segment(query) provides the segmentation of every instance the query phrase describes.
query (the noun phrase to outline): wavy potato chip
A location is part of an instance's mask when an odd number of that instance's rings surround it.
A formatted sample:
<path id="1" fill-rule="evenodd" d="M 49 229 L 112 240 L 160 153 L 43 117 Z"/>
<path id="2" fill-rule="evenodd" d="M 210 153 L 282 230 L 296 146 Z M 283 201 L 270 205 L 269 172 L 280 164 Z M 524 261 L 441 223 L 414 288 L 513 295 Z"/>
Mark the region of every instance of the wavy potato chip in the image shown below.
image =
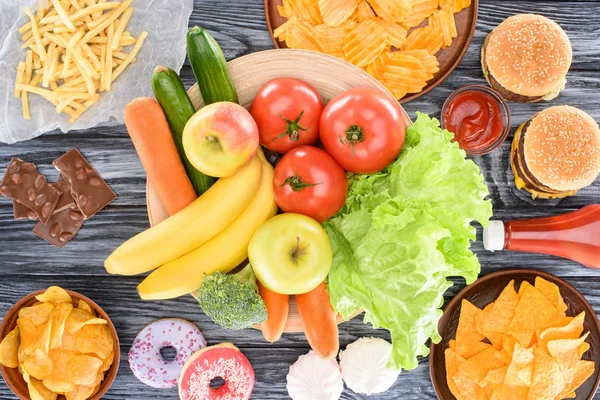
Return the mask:
<path id="1" fill-rule="evenodd" d="M 332 55 L 340 58 L 344 58 L 343 46 L 345 42 L 345 38 L 348 31 L 354 28 L 357 24 L 353 21 L 348 20 L 336 27 L 332 27 L 327 25 L 322 24 L 315 27 L 321 36 L 321 41 L 324 47 L 324 53 Z"/>
<path id="2" fill-rule="evenodd" d="M 66 331 L 71 335 L 75 335 L 83 326 L 93 324 L 107 324 L 107 321 L 101 318 L 95 317 L 91 314 L 85 311 L 78 309 L 73 309 L 66 320 L 65 327 Z"/>
<path id="3" fill-rule="evenodd" d="M 318 5 L 324 24 L 333 27 L 338 26 L 352 16 L 355 12 L 359 3 L 359 0 L 318 0 Z"/>
<path id="4" fill-rule="evenodd" d="M 320 13 L 319 6 L 317 1 L 309 0 L 287 0 L 287 1 L 292 12 L 300 21 L 304 21 L 314 25 L 324 23 Z"/>
<path id="5" fill-rule="evenodd" d="M 49 356 L 40 349 L 36 349 L 34 355 L 27 358 L 23 364 L 23 369 L 29 376 L 41 381 L 51 375 L 53 368 L 53 363 Z"/>
<path id="6" fill-rule="evenodd" d="M 412 6 L 410 0 L 368 0 L 369 3 L 376 15 L 390 22 L 403 22 L 410 13 Z"/>
<path id="7" fill-rule="evenodd" d="M 0 364 L 8 368 L 16 368 L 19 366 L 18 353 L 20 342 L 19 328 L 17 327 L 4 337 L 0 343 Z"/>
<path id="8" fill-rule="evenodd" d="M 49 302 L 50 303 L 40 303 L 29 307 L 25 307 L 19 310 L 19 318 L 29 319 L 36 327 L 41 325 L 45 323 L 49 319 L 50 315 L 54 308 L 54 304 Z"/>
<path id="9" fill-rule="evenodd" d="M 471 0 L 454 0 L 454 13 L 457 13 L 470 6 L 471 4 Z"/>
<path id="10" fill-rule="evenodd" d="M 355 13 L 351 17 L 352 20 L 359 22 L 373 18 L 377 17 L 373 10 L 366 0 L 359 0 Z"/>
<path id="11" fill-rule="evenodd" d="M 411 9 L 409 13 L 403 22 L 403 25 L 408 28 L 415 27 L 419 25 L 426 19 L 433 14 L 434 11 L 438 9 L 439 4 L 439 0 L 410 0 L 411 5 Z"/>
<path id="12" fill-rule="evenodd" d="M 402 97 L 407 93 L 418 93 L 426 86 L 428 78 L 427 72 L 422 62 L 414 56 L 403 54 L 397 52 L 390 54 L 382 77 L 383 81 L 394 95 Z M 457 347 L 462 346 L 462 342 L 457 337 Z"/>
<path id="13" fill-rule="evenodd" d="M 443 48 L 450 46 L 452 43 L 453 38 L 457 37 L 457 30 L 456 28 L 454 14 L 446 10 L 438 10 L 439 20 L 439 28 L 442 33 L 444 43 Z"/>
<path id="14" fill-rule="evenodd" d="M 428 80 L 433 78 L 435 74 L 439 71 L 439 63 L 436 57 L 424 49 L 416 49 L 412 50 L 402 50 L 397 53 L 404 54 L 413 56 L 419 59 L 423 64 L 428 76 Z"/>
<path id="15" fill-rule="evenodd" d="M 81 385 L 85 386 L 94 384 L 99 373 L 103 364 L 103 361 L 96 357 L 87 355 L 78 355 L 71 359 L 68 365 L 68 373 L 69 381 L 77 385 Z"/>
<path id="16" fill-rule="evenodd" d="M 413 29 L 408 35 L 407 39 L 402 47 L 403 50 L 424 49 L 433 54 L 437 53 L 441 48 L 443 44 L 443 35 L 441 29 L 429 25 L 421 28 Z"/>
<path id="17" fill-rule="evenodd" d="M 62 342 L 62 338 L 65 328 L 65 324 L 68 317 L 71 313 L 73 309 L 73 305 L 70 303 L 60 303 L 55 307 L 50 316 L 52 321 L 51 334 L 50 345 L 50 349 L 55 349 L 60 347 Z"/>
<path id="18" fill-rule="evenodd" d="M 84 325 L 78 332 L 76 341 L 80 353 L 87 354 L 95 354 L 102 359 L 108 358 L 113 350 L 113 339 L 106 325 L 91 324 L 93 325 Z"/>
<path id="19" fill-rule="evenodd" d="M 57 394 L 53 392 L 44 386 L 42 382 L 34 378 L 30 378 L 28 382 L 28 386 L 29 394 L 32 400 L 57 400 Z"/>
<path id="20" fill-rule="evenodd" d="M 285 36 L 288 47 L 323 52 L 324 50 L 324 46 L 318 31 L 314 26 L 304 21 L 297 21 L 288 27 Z"/>
<path id="21" fill-rule="evenodd" d="M 47 302 L 51 302 L 56 304 L 61 303 L 71 303 L 72 299 L 70 295 L 63 289 L 57 286 L 53 286 L 48 288 L 45 292 L 39 295 L 35 296 L 37 300 L 43 303 Z"/>
<path id="22" fill-rule="evenodd" d="M 366 66 L 368 64 L 373 62 L 384 50 L 386 46 L 386 36 L 384 28 L 374 19 L 370 19 L 359 23 L 355 28 L 348 32 L 345 39 L 345 43 L 343 48 L 346 60 L 360 67 Z"/>
<path id="23" fill-rule="evenodd" d="M 406 40 L 408 33 L 406 29 L 402 25 L 392 22 L 387 21 L 381 18 L 377 18 L 377 22 L 384 28 L 386 37 L 386 44 L 387 44 L 396 48 L 400 48 Z"/>

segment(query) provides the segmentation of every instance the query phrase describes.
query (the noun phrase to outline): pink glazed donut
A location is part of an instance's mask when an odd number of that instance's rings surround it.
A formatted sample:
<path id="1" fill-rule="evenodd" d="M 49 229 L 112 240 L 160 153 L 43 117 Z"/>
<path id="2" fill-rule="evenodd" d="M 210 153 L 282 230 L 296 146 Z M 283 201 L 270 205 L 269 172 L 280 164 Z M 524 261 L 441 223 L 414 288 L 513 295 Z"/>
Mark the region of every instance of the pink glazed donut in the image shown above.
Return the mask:
<path id="1" fill-rule="evenodd" d="M 190 356 L 207 345 L 205 338 L 197 327 L 192 323 L 182 319 L 160 319 L 149 324 L 137 335 L 129 352 L 128 357 L 130 366 L 135 376 L 143 383 L 155 388 L 165 389 L 177 386 L 179 376 L 184 365 Z M 175 359 L 170 362 L 165 360 L 161 354 L 161 349 L 171 347 L 176 351 Z"/>

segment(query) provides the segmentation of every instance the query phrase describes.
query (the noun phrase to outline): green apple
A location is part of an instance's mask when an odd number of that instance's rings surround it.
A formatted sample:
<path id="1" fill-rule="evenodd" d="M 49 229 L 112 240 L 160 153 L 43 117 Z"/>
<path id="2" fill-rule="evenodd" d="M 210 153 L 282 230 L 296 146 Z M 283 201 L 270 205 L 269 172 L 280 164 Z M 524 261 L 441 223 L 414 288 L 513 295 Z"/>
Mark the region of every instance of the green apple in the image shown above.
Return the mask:
<path id="1" fill-rule="evenodd" d="M 204 107 L 197 111 L 186 124 L 183 132 L 182 141 L 186 156 L 194 167 L 206 175 L 216 177 L 226 177 L 234 175 L 238 170 L 256 155 L 259 144 L 259 135 L 257 125 L 248 111 L 243 107 L 237 104 L 229 102 L 217 102 Z"/>
<path id="2" fill-rule="evenodd" d="M 249 244 L 248 253 L 249 260 L 258 280 L 269 290 L 282 294 L 301 294 L 311 291 L 324 281 L 331 267 L 332 259 L 332 248 L 328 236 L 320 224 L 311 218 L 300 214 L 286 213 L 278 215 L 264 223 L 254 234 Z"/>

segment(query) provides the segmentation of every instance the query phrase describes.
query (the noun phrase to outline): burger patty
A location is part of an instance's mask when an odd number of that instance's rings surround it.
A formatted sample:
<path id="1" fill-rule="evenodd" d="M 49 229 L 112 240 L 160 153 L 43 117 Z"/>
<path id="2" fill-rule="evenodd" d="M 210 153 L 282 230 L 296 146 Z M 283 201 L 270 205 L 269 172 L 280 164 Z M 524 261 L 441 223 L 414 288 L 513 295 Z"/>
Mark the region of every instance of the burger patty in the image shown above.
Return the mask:
<path id="1" fill-rule="evenodd" d="M 539 96 L 535 97 L 522 95 L 515 93 L 503 87 L 494 77 L 489 69 L 485 60 L 485 51 L 489 38 L 489 34 L 485 40 L 484 44 L 482 47 L 481 58 L 482 68 L 486 79 L 492 88 L 495 90 L 505 99 L 512 102 L 518 102 L 522 103 L 535 102 L 543 99 L 544 96 Z"/>
<path id="2" fill-rule="evenodd" d="M 553 189 L 545 185 L 536 178 L 529 170 L 526 163 L 524 155 L 524 142 L 527 129 L 531 123 L 531 119 L 526 122 L 521 130 L 516 148 L 511 153 L 513 165 L 514 166 L 513 171 L 517 177 L 521 179 L 525 184 L 525 188 L 529 190 L 534 190 L 543 194 L 546 194 L 553 197 L 556 197 L 566 192 Z"/>

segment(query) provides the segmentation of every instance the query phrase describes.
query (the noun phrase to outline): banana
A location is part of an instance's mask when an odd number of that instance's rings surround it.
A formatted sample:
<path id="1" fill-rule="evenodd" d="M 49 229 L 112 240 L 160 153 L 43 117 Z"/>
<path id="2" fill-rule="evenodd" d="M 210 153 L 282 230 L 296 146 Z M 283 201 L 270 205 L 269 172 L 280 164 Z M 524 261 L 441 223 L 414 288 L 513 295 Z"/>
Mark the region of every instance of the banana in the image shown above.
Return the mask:
<path id="1" fill-rule="evenodd" d="M 198 289 L 201 285 L 204 276 L 218 271 L 229 272 L 247 258 L 247 248 L 253 234 L 265 221 L 277 214 L 277 207 L 274 197 L 273 182 L 273 168 L 262 156 L 262 179 L 257 194 L 240 216 L 219 234 L 201 246 L 187 254 L 158 268 L 147 277 L 138 287 L 138 293 L 142 299 L 147 300 L 169 299 L 184 295 Z"/>
<path id="2" fill-rule="evenodd" d="M 121 245 L 106 259 L 104 264 L 107 271 L 112 274 L 134 275 L 150 271 L 179 257 L 197 248 L 215 236 L 236 219 L 248 205 L 257 192 L 261 181 L 263 167 L 260 157 L 256 157 L 233 176 L 219 179 L 213 186 L 200 197 L 184 209 L 155 226 L 133 237 Z"/>

